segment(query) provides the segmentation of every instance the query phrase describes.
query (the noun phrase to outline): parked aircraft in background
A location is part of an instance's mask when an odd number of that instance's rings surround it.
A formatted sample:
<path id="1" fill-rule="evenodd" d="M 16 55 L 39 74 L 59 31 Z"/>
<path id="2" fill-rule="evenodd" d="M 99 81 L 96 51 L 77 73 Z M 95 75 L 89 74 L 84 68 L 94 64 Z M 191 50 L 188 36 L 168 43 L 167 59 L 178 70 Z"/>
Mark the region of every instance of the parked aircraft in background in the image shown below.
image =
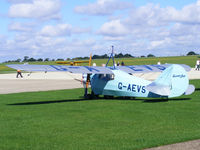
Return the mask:
<path id="1" fill-rule="evenodd" d="M 56 61 L 57 64 L 64 64 L 72 66 L 78 66 L 83 63 L 88 63 L 90 67 L 91 65 L 92 56 L 90 53 L 90 59 L 88 60 L 72 61 Z"/>

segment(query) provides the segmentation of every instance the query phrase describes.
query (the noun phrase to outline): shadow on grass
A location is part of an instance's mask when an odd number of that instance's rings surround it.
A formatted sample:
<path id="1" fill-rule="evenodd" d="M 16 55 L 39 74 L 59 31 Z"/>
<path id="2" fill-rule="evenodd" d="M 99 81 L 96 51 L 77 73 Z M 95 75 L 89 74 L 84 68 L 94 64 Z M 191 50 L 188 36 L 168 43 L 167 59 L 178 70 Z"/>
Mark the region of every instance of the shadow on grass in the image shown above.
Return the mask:
<path id="1" fill-rule="evenodd" d="M 143 98 L 143 102 L 150 103 L 162 102 L 175 101 L 180 101 L 191 100 L 191 98 L 171 98 L 169 99 L 146 99 L 144 100 Z"/>
<path id="2" fill-rule="evenodd" d="M 137 101 L 141 101 L 145 103 L 157 103 L 161 102 L 176 101 L 180 101 L 191 100 L 191 98 L 135 98 L 133 99 L 119 99 L 120 100 L 128 100 Z M 117 100 L 117 99 L 113 99 L 113 100 Z"/>
<path id="3" fill-rule="evenodd" d="M 84 101 L 93 100 L 91 99 L 71 99 L 69 100 L 58 100 L 44 101 L 30 102 L 19 103 L 7 104 L 8 105 L 34 105 L 47 104 L 58 103 L 73 102 L 77 102 Z"/>
<path id="4" fill-rule="evenodd" d="M 196 88 L 195 91 L 200 91 L 200 88 Z"/>
<path id="5" fill-rule="evenodd" d="M 104 97 L 94 98 L 95 99 L 88 98 L 90 99 L 86 99 L 82 97 L 80 99 L 76 99 L 62 100 L 58 100 L 44 101 L 28 102 L 20 103 L 6 104 L 11 106 L 22 105 L 34 105 L 49 104 L 58 103 L 75 102 L 88 101 L 101 100 L 118 101 L 141 101 L 145 103 L 156 103 L 161 102 L 176 101 L 191 100 L 191 98 L 173 98 L 169 99 L 165 98 L 149 99 L 135 98 L 121 97 L 111 98 L 107 98 L 105 99 Z"/>

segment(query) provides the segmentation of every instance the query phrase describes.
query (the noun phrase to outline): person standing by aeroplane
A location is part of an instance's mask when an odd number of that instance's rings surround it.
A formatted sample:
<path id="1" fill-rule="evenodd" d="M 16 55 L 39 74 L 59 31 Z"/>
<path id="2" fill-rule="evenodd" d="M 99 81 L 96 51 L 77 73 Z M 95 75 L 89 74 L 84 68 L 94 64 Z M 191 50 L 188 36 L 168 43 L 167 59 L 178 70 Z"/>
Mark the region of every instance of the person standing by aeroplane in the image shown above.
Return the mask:
<path id="1" fill-rule="evenodd" d="M 22 79 L 23 77 L 21 71 L 21 69 L 20 71 L 18 68 L 16 78 L 18 78 L 19 74 Z"/>
<path id="2" fill-rule="evenodd" d="M 195 70 L 198 70 L 199 72 L 200 66 L 200 60 L 198 60 L 197 59 L 196 64 Z"/>

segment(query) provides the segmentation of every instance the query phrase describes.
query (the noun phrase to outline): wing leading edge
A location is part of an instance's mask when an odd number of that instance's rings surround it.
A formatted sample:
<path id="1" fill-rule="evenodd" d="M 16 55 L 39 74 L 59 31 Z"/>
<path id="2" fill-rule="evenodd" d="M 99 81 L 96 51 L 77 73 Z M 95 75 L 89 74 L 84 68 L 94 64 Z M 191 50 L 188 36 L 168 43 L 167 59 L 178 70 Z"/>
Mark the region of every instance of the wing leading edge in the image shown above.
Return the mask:
<path id="1" fill-rule="evenodd" d="M 51 72 L 65 72 L 65 71 L 73 73 L 77 73 L 92 74 L 113 74 L 112 70 L 116 69 L 121 70 L 127 73 L 140 73 L 157 72 L 161 72 L 171 65 L 172 64 L 156 65 L 144 65 L 126 66 L 117 66 L 116 68 L 110 67 L 91 66 L 75 66 L 57 65 L 38 65 L 20 64 L 11 64 L 6 66 L 14 69 L 27 71 L 32 72 L 37 71 L 42 72 L 40 71 Z M 188 66 L 184 64 L 181 64 L 182 67 L 185 68 L 186 71 L 190 71 L 191 68 Z"/>
<path id="2" fill-rule="evenodd" d="M 18 64 L 12 64 L 7 66 L 14 69 L 27 71 L 32 72 L 36 71 L 41 72 L 41 71 L 50 72 L 67 72 L 76 73 L 93 74 L 113 74 L 113 73 L 110 69 L 105 67 L 101 67 L 95 66 L 96 67 L 82 66 L 74 66 L 58 65 L 40 65 Z"/>
<path id="3" fill-rule="evenodd" d="M 141 73 L 156 72 L 160 72 L 164 71 L 167 67 L 171 66 L 173 64 L 165 64 L 161 65 L 142 65 L 126 66 L 117 66 L 116 68 L 125 72 L 130 73 Z M 191 70 L 190 66 L 183 64 L 178 64 L 183 67 L 187 72 Z"/>

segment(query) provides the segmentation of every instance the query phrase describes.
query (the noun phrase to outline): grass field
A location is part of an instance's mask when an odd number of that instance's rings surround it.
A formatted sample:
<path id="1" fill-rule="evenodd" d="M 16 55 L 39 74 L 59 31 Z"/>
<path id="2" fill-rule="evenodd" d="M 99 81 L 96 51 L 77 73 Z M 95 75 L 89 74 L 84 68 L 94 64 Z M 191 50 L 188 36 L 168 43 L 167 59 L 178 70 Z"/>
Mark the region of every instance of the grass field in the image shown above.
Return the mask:
<path id="1" fill-rule="evenodd" d="M 141 58 L 120 58 L 115 59 L 116 62 L 120 62 L 124 61 L 125 65 L 139 65 L 156 64 L 159 60 L 162 64 L 169 63 L 182 64 L 186 64 L 192 67 L 194 67 L 196 63 L 196 60 L 199 59 L 199 56 L 195 55 L 196 56 L 185 56 L 167 57 L 159 57 Z M 7 67 L 5 66 L 6 64 L 4 63 L 2 64 L 0 64 L 0 73 L 11 73 L 15 72 L 15 70 Z M 92 63 L 96 63 L 99 66 L 103 65 L 101 64 L 106 64 L 107 60 L 108 59 L 96 59 L 92 60 Z M 29 62 L 29 64 L 34 64 L 51 65 L 57 65 L 56 62 L 48 61 L 50 62 Z M 109 65 L 112 65 L 112 61 L 110 61 Z M 80 65 L 89 65 L 86 63 L 82 64 Z"/>
<path id="2" fill-rule="evenodd" d="M 200 80 L 195 80 L 191 81 L 196 87 L 196 92 L 189 96 L 184 96 L 167 101 L 163 101 L 159 99 L 137 99 L 133 100 L 123 99 L 112 99 L 106 100 L 102 98 L 95 100 L 85 100 L 80 97 L 83 93 L 83 89 L 65 90 L 42 92 L 33 92 L 13 94 L 6 94 L 0 95 L 0 149 L 5 150 L 25 150 L 29 149 L 40 150 L 48 149 L 57 150 L 128 150 L 140 149 L 162 145 L 196 139 L 200 138 Z"/>
<path id="3" fill-rule="evenodd" d="M 158 60 L 159 61 L 163 64 L 167 63 L 182 64 L 186 64 L 192 67 L 194 67 L 196 63 L 196 60 L 199 59 L 199 56 L 175 56 L 177 57 L 173 56 L 175 57 L 154 57 L 146 58 L 148 57 L 144 58 L 123 58 L 118 59 L 120 58 L 115 59 L 116 62 L 120 61 L 118 62 L 124 61 L 126 65 L 144 65 L 153 64 L 157 64 Z M 101 64 L 106 62 L 105 58 L 104 60 L 102 59 L 98 59 L 100 60 L 94 60 L 98 65 L 102 65 Z M 112 65 L 111 63 L 110 65 Z"/>

